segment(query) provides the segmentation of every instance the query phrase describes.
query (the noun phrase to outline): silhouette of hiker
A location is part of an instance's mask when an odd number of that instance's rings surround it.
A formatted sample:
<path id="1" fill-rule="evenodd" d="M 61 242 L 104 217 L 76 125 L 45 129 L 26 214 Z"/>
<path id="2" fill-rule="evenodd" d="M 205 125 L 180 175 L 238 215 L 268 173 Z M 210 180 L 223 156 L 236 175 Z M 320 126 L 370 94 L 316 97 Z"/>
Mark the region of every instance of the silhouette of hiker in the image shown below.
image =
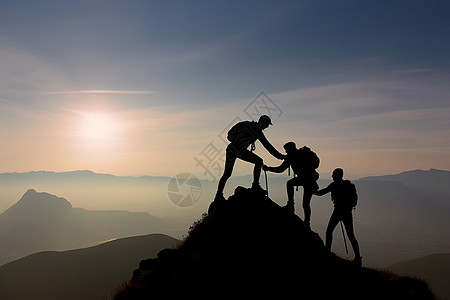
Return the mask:
<path id="1" fill-rule="evenodd" d="M 270 154 L 279 159 L 283 159 L 283 155 L 272 146 L 265 136 L 262 131 L 272 125 L 270 117 L 266 115 L 262 115 L 257 122 L 251 121 L 243 121 L 236 124 L 229 130 L 227 138 L 230 142 L 226 149 L 226 159 L 224 172 L 218 183 L 218 188 L 215 200 L 220 200 L 224 199 L 223 192 L 227 180 L 231 177 L 234 165 L 237 158 L 254 164 L 253 175 L 253 181 L 252 188 L 258 191 L 266 194 L 267 192 L 260 187 L 259 181 L 263 159 L 254 153 L 255 145 L 256 140 L 260 141 Z M 251 151 L 247 149 L 251 144 Z"/>
<path id="2" fill-rule="evenodd" d="M 286 184 L 288 200 L 286 207 L 289 211 L 295 212 L 294 203 L 294 186 L 303 186 L 304 189 L 303 196 L 304 221 L 309 225 L 310 221 L 311 213 L 310 201 L 314 192 L 319 188 L 316 181 L 318 180 L 319 176 L 315 169 L 319 166 L 320 161 L 316 154 L 309 148 L 305 146 L 299 149 L 296 148 L 296 144 L 293 142 L 288 142 L 283 146 L 287 154 L 285 157 L 284 161 L 280 166 L 276 167 L 263 166 L 263 170 L 277 173 L 281 173 L 290 167 L 292 167 L 294 174 L 294 178 L 288 180 Z"/>
<path id="3" fill-rule="evenodd" d="M 343 222 L 346 229 L 347 235 L 351 243 L 355 256 L 354 262 L 360 267 L 362 264 L 362 258 L 360 255 L 359 245 L 354 233 L 353 223 L 352 210 L 356 205 L 357 201 L 357 194 L 355 186 L 351 181 L 343 179 L 344 171 L 340 168 L 336 168 L 332 174 L 333 182 L 329 184 L 326 188 L 318 190 L 314 194 L 318 196 L 321 196 L 331 192 L 331 197 L 334 204 L 334 209 L 329 221 L 326 231 L 326 247 L 331 253 L 331 248 L 333 236 L 333 231 L 340 221 Z"/>

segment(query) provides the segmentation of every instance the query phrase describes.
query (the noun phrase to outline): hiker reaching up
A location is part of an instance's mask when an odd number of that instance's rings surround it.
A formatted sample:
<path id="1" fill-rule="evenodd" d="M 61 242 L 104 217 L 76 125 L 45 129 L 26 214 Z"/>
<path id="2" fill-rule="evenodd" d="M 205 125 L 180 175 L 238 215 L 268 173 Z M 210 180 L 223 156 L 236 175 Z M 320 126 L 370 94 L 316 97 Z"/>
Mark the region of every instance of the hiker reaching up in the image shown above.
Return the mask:
<path id="1" fill-rule="evenodd" d="M 333 182 L 329 184 L 326 188 L 318 190 L 314 194 L 318 196 L 321 196 L 331 192 L 331 197 L 334 204 L 334 209 L 329 221 L 326 231 L 326 247 L 331 253 L 331 248 L 333 236 L 333 231 L 340 221 L 342 221 L 346 229 L 347 235 L 351 243 L 355 256 L 354 262 L 360 267 L 362 264 L 362 258 L 360 255 L 359 245 L 354 233 L 352 211 L 357 203 L 357 193 L 355 185 L 349 180 L 343 180 L 344 171 L 340 168 L 336 168 L 332 174 Z"/>
<path id="2" fill-rule="evenodd" d="M 304 220 L 309 226 L 311 215 L 311 211 L 310 202 L 313 194 L 318 188 L 317 182 L 319 175 L 316 171 L 319 165 L 320 160 L 314 152 L 309 148 L 305 146 L 297 150 L 295 142 L 288 142 L 283 146 L 287 154 L 285 157 L 284 162 L 279 166 L 275 167 L 263 166 L 263 170 L 277 173 L 281 173 L 290 167 L 292 167 L 294 174 L 294 178 L 288 180 L 286 184 L 288 200 L 285 207 L 289 210 L 293 212 L 295 211 L 294 204 L 294 186 L 304 186 L 303 198 Z"/>
<path id="3" fill-rule="evenodd" d="M 231 142 L 226 149 L 226 159 L 224 172 L 218 183 L 218 188 L 215 200 L 220 200 L 224 199 L 223 192 L 227 180 L 231 177 L 235 162 L 237 158 L 254 164 L 253 175 L 253 181 L 252 188 L 267 195 L 267 192 L 260 187 L 259 181 L 263 159 L 253 152 L 255 148 L 254 144 L 258 139 L 271 155 L 279 159 L 283 159 L 283 155 L 273 147 L 264 135 L 263 130 L 269 127 L 272 123 L 270 117 L 266 115 L 262 115 L 257 122 L 251 121 L 243 121 L 236 124 L 228 131 L 227 139 Z M 251 150 L 247 149 L 251 146 Z"/>

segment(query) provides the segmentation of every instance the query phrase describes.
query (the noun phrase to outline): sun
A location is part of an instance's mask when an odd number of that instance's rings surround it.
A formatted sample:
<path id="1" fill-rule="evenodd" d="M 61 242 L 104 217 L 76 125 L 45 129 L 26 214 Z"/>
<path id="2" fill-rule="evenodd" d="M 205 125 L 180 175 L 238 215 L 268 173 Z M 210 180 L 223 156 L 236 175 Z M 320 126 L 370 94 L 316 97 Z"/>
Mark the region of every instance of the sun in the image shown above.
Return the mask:
<path id="1" fill-rule="evenodd" d="M 99 148 L 115 146 L 119 138 L 121 130 L 120 129 L 120 122 L 112 113 L 91 112 L 93 113 L 83 113 L 80 115 L 79 124 L 77 131 L 77 135 L 82 145 L 91 148 Z"/>
<path id="2" fill-rule="evenodd" d="M 84 117 L 85 134 L 87 138 L 93 141 L 108 141 L 113 137 L 115 124 L 111 117 L 107 115 L 98 113 L 96 114 L 89 114 Z"/>

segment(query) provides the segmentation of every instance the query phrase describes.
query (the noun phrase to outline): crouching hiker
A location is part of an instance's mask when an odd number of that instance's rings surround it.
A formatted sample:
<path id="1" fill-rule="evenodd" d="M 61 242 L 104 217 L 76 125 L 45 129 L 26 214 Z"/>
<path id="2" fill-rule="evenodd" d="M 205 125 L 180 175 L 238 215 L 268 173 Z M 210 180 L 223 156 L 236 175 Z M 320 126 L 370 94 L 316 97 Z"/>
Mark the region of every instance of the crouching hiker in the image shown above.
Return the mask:
<path id="1" fill-rule="evenodd" d="M 362 266 L 362 258 L 360 255 L 359 245 L 354 233 L 352 210 L 357 204 L 357 192 L 355 186 L 351 181 L 343 179 L 344 170 L 340 168 L 336 168 L 332 174 L 333 182 L 329 184 L 326 188 L 318 190 L 314 194 L 318 196 L 321 196 L 331 192 L 331 197 L 334 204 L 334 209 L 329 221 L 326 231 L 326 247 L 331 253 L 331 248 L 333 236 L 333 232 L 338 223 L 342 221 L 346 229 L 347 235 L 351 243 L 355 256 L 354 261 L 358 266 Z"/>
<path id="2" fill-rule="evenodd" d="M 294 187 L 303 186 L 303 202 L 302 204 L 304 212 L 304 221 L 309 227 L 311 216 L 311 211 L 310 202 L 313 194 L 318 188 L 317 182 L 319 175 L 316 171 L 320 163 L 320 160 L 316 154 L 309 148 L 305 146 L 301 148 L 297 149 L 295 142 L 288 142 L 283 146 L 287 154 L 284 159 L 283 163 L 277 167 L 263 166 L 263 171 L 270 171 L 276 173 L 281 173 L 292 166 L 295 177 L 287 181 L 286 186 L 288 199 L 286 209 L 292 212 L 295 212 L 294 203 Z"/>

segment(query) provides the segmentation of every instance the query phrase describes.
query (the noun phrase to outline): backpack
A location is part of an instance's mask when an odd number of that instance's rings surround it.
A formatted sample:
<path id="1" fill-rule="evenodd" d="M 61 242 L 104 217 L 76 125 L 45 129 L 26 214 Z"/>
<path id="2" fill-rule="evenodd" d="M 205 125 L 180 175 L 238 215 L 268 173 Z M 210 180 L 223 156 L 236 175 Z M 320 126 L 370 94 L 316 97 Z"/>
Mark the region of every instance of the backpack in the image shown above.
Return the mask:
<path id="1" fill-rule="evenodd" d="M 244 129 L 245 124 L 242 122 L 238 122 L 230 128 L 227 134 L 227 137 L 228 141 L 232 142 L 236 142 L 235 141 L 238 136 Z"/>
<path id="2" fill-rule="evenodd" d="M 306 146 L 304 146 L 298 149 L 299 160 L 301 161 L 302 168 L 309 170 L 314 170 L 318 168 L 320 164 L 320 160 L 316 153 Z"/>
<path id="3" fill-rule="evenodd" d="M 354 208 L 357 206 L 358 198 L 356 187 L 350 180 L 344 180 L 344 181 L 336 185 L 334 190 L 332 192 L 332 200 L 335 205 L 342 207 L 347 207 Z"/>

